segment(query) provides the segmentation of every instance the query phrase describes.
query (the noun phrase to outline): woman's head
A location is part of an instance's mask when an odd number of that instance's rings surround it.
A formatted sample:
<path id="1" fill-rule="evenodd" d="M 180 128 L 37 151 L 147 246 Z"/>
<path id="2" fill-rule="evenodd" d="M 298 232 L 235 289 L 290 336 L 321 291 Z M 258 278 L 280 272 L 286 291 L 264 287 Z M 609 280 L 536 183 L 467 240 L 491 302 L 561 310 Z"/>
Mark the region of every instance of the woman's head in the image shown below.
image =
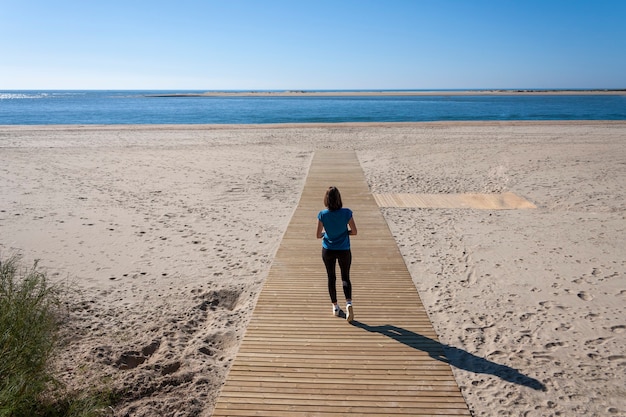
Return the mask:
<path id="1" fill-rule="evenodd" d="M 335 187 L 331 185 L 326 192 L 324 199 L 324 205 L 330 210 L 338 210 L 342 208 L 342 203 L 341 196 L 339 190 Z"/>

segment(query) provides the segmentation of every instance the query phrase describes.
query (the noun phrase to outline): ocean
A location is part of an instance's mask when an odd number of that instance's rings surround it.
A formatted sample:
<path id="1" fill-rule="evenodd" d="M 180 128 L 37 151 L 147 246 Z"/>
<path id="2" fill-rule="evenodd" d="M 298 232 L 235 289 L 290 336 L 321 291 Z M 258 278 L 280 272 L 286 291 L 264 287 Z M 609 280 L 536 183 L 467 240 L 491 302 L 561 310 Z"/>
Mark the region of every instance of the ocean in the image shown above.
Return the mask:
<path id="1" fill-rule="evenodd" d="M 444 95 L 412 96 L 345 96 L 301 97 L 262 96 L 250 97 L 161 97 L 165 94 L 202 93 L 198 91 L 30 91 L 0 91 L 0 125 L 56 125 L 111 124 L 115 125 L 134 124 L 247 124 L 302 123 L 379 122 L 472 121 L 550 120 L 626 120 L 626 95 L 585 95 Z"/>

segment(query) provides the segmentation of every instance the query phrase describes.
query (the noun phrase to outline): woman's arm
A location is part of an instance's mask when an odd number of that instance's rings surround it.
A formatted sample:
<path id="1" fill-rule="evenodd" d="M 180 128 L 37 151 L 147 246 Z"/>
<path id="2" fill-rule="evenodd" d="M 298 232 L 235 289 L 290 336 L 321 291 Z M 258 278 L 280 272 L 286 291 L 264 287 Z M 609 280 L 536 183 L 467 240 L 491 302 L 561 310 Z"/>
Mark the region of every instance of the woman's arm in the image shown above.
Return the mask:
<path id="1" fill-rule="evenodd" d="M 350 230 L 349 235 L 357 235 L 357 228 L 353 218 L 350 218 L 349 222 L 348 223 Z"/>
<path id="2" fill-rule="evenodd" d="M 323 237 L 323 223 L 319 220 L 318 220 L 316 236 L 319 239 Z"/>

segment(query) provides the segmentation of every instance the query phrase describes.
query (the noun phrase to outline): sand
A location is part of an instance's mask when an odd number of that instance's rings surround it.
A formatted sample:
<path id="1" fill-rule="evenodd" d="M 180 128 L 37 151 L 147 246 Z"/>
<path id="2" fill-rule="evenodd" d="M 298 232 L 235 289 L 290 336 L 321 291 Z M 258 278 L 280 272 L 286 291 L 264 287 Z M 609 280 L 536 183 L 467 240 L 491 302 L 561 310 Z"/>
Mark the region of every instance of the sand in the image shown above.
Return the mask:
<path id="1" fill-rule="evenodd" d="M 473 416 L 626 415 L 626 238 L 626 122 L 495 122 L 491 123 L 427 123 L 254 126 L 180 126 L 0 127 L 0 257 L 21 254 L 27 264 L 36 258 L 51 278 L 68 288 L 67 313 L 63 321 L 63 345 L 54 363 L 58 377 L 75 390 L 104 386 L 122 396 L 114 416 L 210 416 L 276 252 L 298 200 L 315 149 L 355 149 L 373 194 L 444 194 L 513 192 L 538 206 L 533 210 L 508 210 L 382 208 L 441 342 L 535 378 L 546 386 L 545 392 L 509 382 L 492 369 L 452 368 Z"/>

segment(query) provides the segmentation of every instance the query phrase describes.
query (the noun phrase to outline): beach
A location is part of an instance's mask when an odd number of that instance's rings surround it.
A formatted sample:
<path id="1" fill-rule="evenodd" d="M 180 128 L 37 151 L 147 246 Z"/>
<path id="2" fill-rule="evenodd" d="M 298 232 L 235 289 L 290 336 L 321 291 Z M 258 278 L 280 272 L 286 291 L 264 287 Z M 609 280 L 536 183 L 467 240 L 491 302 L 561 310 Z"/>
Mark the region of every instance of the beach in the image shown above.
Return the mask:
<path id="1" fill-rule="evenodd" d="M 537 208 L 520 210 L 441 209 L 381 207 L 441 343 L 516 370 L 545 384 L 545 392 L 509 382 L 485 370 L 451 368 L 474 416 L 626 416 L 626 191 L 626 122 L 487 122 L 259 125 L 0 126 L 0 257 L 21 254 L 27 265 L 37 259 L 50 278 L 68 288 L 67 312 L 63 320 L 61 349 L 53 363 L 60 380 L 75 390 L 106 386 L 121 397 L 114 416 L 210 416 L 246 328 L 284 232 L 297 205 L 315 150 L 344 149 L 355 150 L 372 193 L 443 194 L 512 192 L 532 202 Z M 310 234 L 314 240 L 315 217 Z"/>

